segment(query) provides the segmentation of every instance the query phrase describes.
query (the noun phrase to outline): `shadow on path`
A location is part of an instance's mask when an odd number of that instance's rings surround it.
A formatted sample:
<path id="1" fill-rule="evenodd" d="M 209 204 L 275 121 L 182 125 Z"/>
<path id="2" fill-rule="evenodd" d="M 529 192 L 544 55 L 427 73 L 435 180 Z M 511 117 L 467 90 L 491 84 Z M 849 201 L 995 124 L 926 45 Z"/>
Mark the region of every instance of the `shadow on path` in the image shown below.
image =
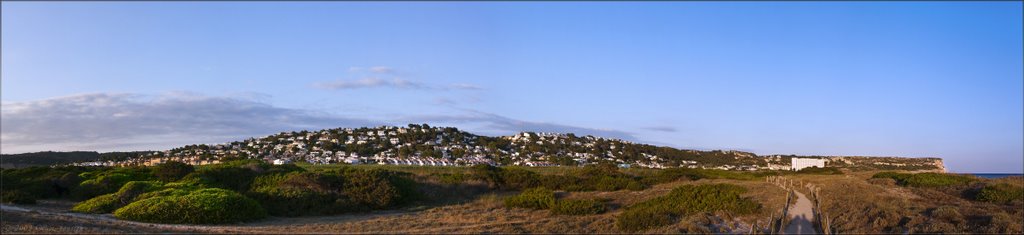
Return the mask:
<path id="1" fill-rule="evenodd" d="M 788 210 L 789 217 L 791 218 L 791 222 L 787 224 L 784 230 L 784 233 L 789 234 L 817 234 L 817 232 L 814 228 L 813 223 L 814 218 L 813 215 L 812 202 L 803 194 L 799 192 L 795 192 L 797 199 L 795 204 L 791 206 Z"/>

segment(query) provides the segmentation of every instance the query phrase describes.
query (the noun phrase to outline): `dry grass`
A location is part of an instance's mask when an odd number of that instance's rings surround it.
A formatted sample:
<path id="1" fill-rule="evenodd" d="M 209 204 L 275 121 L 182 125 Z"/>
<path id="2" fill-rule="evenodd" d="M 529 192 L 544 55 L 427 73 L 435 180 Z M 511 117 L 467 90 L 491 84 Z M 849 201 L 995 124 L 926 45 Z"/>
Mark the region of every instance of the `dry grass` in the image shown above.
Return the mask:
<path id="1" fill-rule="evenodd" d="M 974 201 L 962 198 L 961 192 L 971 186 L 967 185 L 935 189 L 925 188 L 902 187 L 870 178 L 875 172 L 854 172 L 843 176 L 819 176 L 797 175 L 790 177 L 795 180 L 812 183 L 821 187 L 822 205 L 823 212 L 827 214 L 840 233 L 927 233 L 934 232 L 957 233 L 1005 233 L 1021 232 L 1021 224 L 1024 219 L 1023 208 Z M 1014 181 L 1003 179 L 998 181 Z M 1017 222 L 1007 222 L 1013 220 Z"/>

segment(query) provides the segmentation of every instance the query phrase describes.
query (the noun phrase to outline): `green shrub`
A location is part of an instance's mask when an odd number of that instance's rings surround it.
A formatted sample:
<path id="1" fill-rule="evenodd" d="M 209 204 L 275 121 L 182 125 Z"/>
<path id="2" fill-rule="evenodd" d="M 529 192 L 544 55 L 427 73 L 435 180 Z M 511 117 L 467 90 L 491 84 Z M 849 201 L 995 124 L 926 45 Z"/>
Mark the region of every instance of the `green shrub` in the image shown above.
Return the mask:
<path id="1" fill-rule="evenodd" d="M 98 168 L 74 167 L 27 167 L 29 168 L 9 169 L 0 169 L 0 176 L 3 180 L 3 191 L 20 191 L 16 192 L 6 193 L 9 200 L 20 201 L 24 203 L 38 199 L 49 198 L 55 198 L 72 196 L 73 191 L 77 188 L 82 179 L 78 177 L 79 173 Z"/>
<path id="2" fill-rule="evenodd" d="M 520 190 L 528 188 L 536 187 L 540 185 L 539 175 L 537 173 L 524 169 L 516 167 L 511 168 L 506 168 L 501 172 L 501 176 L 502 188 L 507 189 Z"/>
<path id="3" fill-rule="evenodd" d="M 912 174 L 901 173 L 893 172 L 881 172 L 873 175 L 872 178 L 889 178 L 897 181 L 897 183 L 904 181 L 912 175 Z"/>
<path id="4" fill-rule="evenodd" d="M 481 180 L 488 183 L 490 188 L 496 188 L 501 187 L 504 183 L 502 180 L 501 168 L 500 168 L 485 164 L 479 164 L 471 167 L 470 170 L 472 176 L 476 179 Z"/>
<path id="5" fill-rule="evenodd" d="M 279 216 L 291 216 L 325 214 L 331 214 L 336 209 L 331 199 L 340 196 L 340 185 L 333 191 L 329 190 L 318 174 L 293 172 L 285 174 L 270 174 L 257 177 L 252 184 L 252 189 L 248 195 L 260 203 L 266 209 L 269 214 Z"/>
<path id="6" fill-rule="evenodd" d="M 114 216 L 118 218 L 135 221 L 161 223 L 190 224 L 214 224 L 250 221 L 266 217 L 266 212 L 257 202 L 233 191 L 216 188 L 194 190 L 183 195 L 158 196 L 140 200 L 132 203 L 115 211 Z"/>
<path id="7" fill-rule="evenodd" d="M 0 202 L 8 203 L 23 204 L 35 204 L 37 199 L 34 195 L 20 190 L 4 190 L 0 195 Z"/>
<path id="8" fill-rule="evenodd" d="M 577 177 L 565 175 L 543 175 L 540 179 L 540 185 L 545 188 L 556 189 L 568 191 L 587 191 L 587 188 L 581 183 L 581 179 Z"/>
<path id="9" fill-rule="evenodd" d="M 933 173 L 917 173 L 919 174 L 914 174 L 905 180 L 903 184 L 907 186 L 918 187 L 938 187 L 965 184 L 974 180 L 973 178 L 967 176 L 951 174 Z"/>
<path id="10" fill-rule="evenodd" d="M 281 165 L 269 165 L 265 167 L 266 171 L 262 173 L 266 174 L 282 173 L 299 172 L 305 172 L 305 169 L 294 164 L 283 164 Z"/>
<path id="11" fill-rule="evenodd" d="M 436 173 L 429 175 L 440 182 L 444 184 L 454 185 L 461 184 L 467 181 L 468 179 L 467 175 L 459 173 Z"/>
<path id="12" fill-rule="evenodd" d="M 139 195 L 159 189 L 161 186 L 158 182 L 142 181 L 133 181 L 127 183 L 114 193 L 102 195 L 76 204 L 71 210 L 75 212 L 86 213 L 97 213 L 99 214 L 112 212 L 118 208 L 122 207 L 136 200 Z"/>
<path id="13" fill-rule="evenodd" d="M 351 168 L 344 168 L 336 171 L 314 172 L 299 172 L 268 174 L 256 178 L 248 195 L 262 204 L 270 214 L 279 216 L 324 215 L 386 208 L 400 205 L 418 198 L 416 183 L 411 180 L 409 175 L 383 170 L 363 170 Z"/>
<path id="14" fill-rule="evenodd" d="M 724 179 L 747 180 L 751 180 L 760 179 L 767 175 L 772 174 L 770 173 L 741 172 L 713 169 L 676 168 L 660 170 L 653 174 L 644 178 L 644 181 L 651 184 L 667 183 L 682 179 L 690 180 L 707 179 Z"/>
<path id="15" fill-rule="evenodd" d="M 160 180 L 166 182 L 171 182 L 176 181 L 189 174 L 194 172 L 194 167 L 191 165 L 176 161 L 168 161 L 168 162 L 160 164 L 154 167 L 153 174 Z"/>
<path id="16" fill-rule="evenodd" d="M 592 189 L 596 191 L 606 191 L 629 190 L 637 191 L 638 190 L 642 190 L 646 187 L 643 184 L 636 180 L 629 177 L 622 177 L 603 176 L 596 178 L 592 178 L 584 181 L 587 185 L 592 186 L 586 189 Z"/>
<path id="17" fill-rule="evenodd" d="M 595 199 L 567 199 L 557 201 L 551 209 L 552 214 L 567 215 L 590 215 L 603 213 L 606 209 L 604 203 Z"/>
<path id="18" fill-rule="evenodd" d="M 344 173 L 345 181 L 344 194 L 352 200 L 359 203 L 366 205 L 374 209 L 380 209 L 397 204 L 401 199 L 402 195 L 397 187 L 388 180 L 388 175 L 384 170 L 375 170 L 366 171 L 351 171 Z"/>
<path id="19" fill-rule="evenodd" d="M 95 197 L 101 195 L 115 192 L 128 182 L 135 181 L 148 181 L 157 179 L 152 174 L 150 170 L 146 168 L 136 167 L 122 167 L 105 170 L 83 173 L 79 175 L 83 180 L 76 189 L 74 193 L 79 199 L 86 199 Z"/>
<path id="20" fill-rule="evenodd" d="M 535 209 L 548 209 L 555 205 L 556 199 L 553 191 L 545 188 L 532 188 L 524 191 L 518 195 L 506 198 L 504 202 L 506 207 L 511 207 Z"/>
<path id="21" fill-rule="evenodd" d="M 663 226 L 673 223 L 676 218 L 698 212 L 704 212 L 725 211 L 738 214 L 747 214 L 755 212 L 760 209 L 761 205 L 749 199 L 740 196 L 746 189 L 739 186 L 727 184 L 714 184 L 712 185 L 685 185 L 672 190 L 668 195 L 642 202 L 629 207 L 617 218 L 616 225 L 624 231 L 638 231 L 654 227 Z"/>
<path id="22" fill-rule="evenodd" d="M 121 207 L 118 197 L 114 194 L 106 194 L 104 195 L 98 196 L 82 202 L 78 203 L 73 207 L 72 207 L 71 211 L 75 212 L 84 213 L 97 213 L 95 214 L 109 213 Z"/>
<path id="23" fill-rule="evenodd" d="M 1008 203 L 1015 200 L 1024 200 L 1024 187 L 1015 186 L 1001 182 L 1000 184 L 988 185 L 981 189 L 976 195 L 975 200 L 987 202 L 1002 203 Z"/>
<path id="24" fill-rule="evenodd" d="M 664 208 L 649 206 L 635 206 L 623 211 L 616 219 L 616 225 L 620 230 L 634 232 L 646 229 L 664 226 L 674 223 L 679 213 L 669 208 Z"/>
<path id="25" fill-rule="evenodd" d="M 896 180 L 897 184 L 901 186 L 922 187 L 940 187 L 965 184 L 974 180 L 973 178 L 966 176 L 953 174 L 933 173 L 923 173 L 911 174 L 891 172 L 881 172 L 872 176 L 872 178 L 890 178 Z"/>
<path id="26" fill-rule="evenodd" d="M 221 165 L 215 165 L 212 167 L 199 170 L 192 173 L 184 177 L 182 181 L 194 182 L 202 186 L 227 189 L 239 192 L 243 192 L 249 189 L 251 183 L 258 175 L 257 171 L 262 171 L 266 169 L 258 164 L 250 163 L 248 165 L 238 166 L 229 164 Z"/>
<path id="27" fill-rule="evenodd" d="M 588 166 L 581 168 L 576 172 L 572 172 L 566 175 L 546 175 L 540 176 L 539 185 L 548 188 L 569 191 L 606 191 L 629 190 L 640 190 L 647 188 L 647 184 L 639 180 L 639 178 L 620 172 L 616 166 L 603 165 L 601 166 Z"/>

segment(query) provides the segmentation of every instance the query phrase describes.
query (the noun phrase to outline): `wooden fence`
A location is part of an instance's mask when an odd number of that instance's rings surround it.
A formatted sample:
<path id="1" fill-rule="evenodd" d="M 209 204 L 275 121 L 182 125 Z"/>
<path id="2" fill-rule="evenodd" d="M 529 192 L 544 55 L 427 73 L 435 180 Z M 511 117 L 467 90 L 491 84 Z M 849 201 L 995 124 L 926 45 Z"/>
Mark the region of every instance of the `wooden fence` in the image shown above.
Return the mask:
<path id="1" fill-rule="evenodd" d="M 766 182 L 777 185 L 787 190 L 787 201 L 777 219 L 773 213 L 769 220 L 768 228 L 761 230 L 756 224 L 752 226 L 751 233 L 755 231 L 760 231 L 769 234 L 781 234 L 784 230 L 789 221 L 788 216 L 788 209 L 794 196 L 794 192 L 798 187 L 807 191 L 812 203 L 812 211 L 814 218 L 813 223 L 818 233 L 829 235 L 836 233 L 827 214 L 822 211 L 820 205 L 820 188 L 813 184 L 796 181 L 780 176 L 766 176 Z"/>

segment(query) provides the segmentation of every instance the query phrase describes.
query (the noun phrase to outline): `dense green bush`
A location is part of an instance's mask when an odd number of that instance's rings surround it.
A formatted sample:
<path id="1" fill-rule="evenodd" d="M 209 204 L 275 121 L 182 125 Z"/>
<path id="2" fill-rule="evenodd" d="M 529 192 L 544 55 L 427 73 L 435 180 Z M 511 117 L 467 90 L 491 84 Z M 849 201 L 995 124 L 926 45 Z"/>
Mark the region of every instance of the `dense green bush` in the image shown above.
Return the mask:
<path id="1" fill-rule="evenodd" d="M 517 167 L 511 167 L 509 168 L 504 168 L 500 175 L 501 176 L 502 188 L 509 189 L 517 189 L 519 190 L 529 188 L 536 187 L 540 185 L 540 177 L 537 173 L 524 169 Z"/>
<path id="2" fill-rule="evenodd" d="M 498 188 L 508 190 L 521 190 L 538 186 L 553 189 L 569 191 L 605 191 L 628 190 L 642 190 L 648 186 L 638 178 L 621 172 L 615 166 L 587 166 L 563 175 L 541 175 L 529 170 L 517 167 L 500 168 L 488 165 L 478 165 L 471 168 L 471 174 L 474 178 L 488 183 L 491 188 Z"/>
<path id="3" fill-rule="evenodd" d="M 201 169 L 190 174 L 184 177 L 181 181 L 192 182 L 207 187 L 220 188 L 243 192 L 247 190 L 254 179 L 259 175 L 258 172 L 266 169 L 257 164 L 252 164 L 240 166 L 223 164 L 225 165 L 215 165 L 209 168 Z"/>
<path id="4" fill-rule="evenodd" d="M 870 178 L 887 178 L 895 180 L 896 180 L 898 184 L 899 182 L 904 181 L 912 175 L 912 174 L 903 173 L 891 172 L 880 172 L 875 174 Z"/>
<path id="5" fill-rule="evenodd" d="M 379 209 L 398 204 L 401 199 L 402 195 L 398 187 L 389 180 L 388 172 L 376 169 L 368 171 L 347 171 L 344 175 L 345 181 L 343 193 L 354 201 L 367 206 L 373 209 Z"/>
<path id="6" fill-rule="evenodd" d="M 354 210 L 352 204 L 341 192 L 342 188 L 340 183 L 329 183 L 327 177 L 318 174 L 293 172 L 285 174 L 272 174 L 261 176 L 256 178 L 249 196 L 258 201 L 271 215 L 284 216 L 314 215 L 331 214 Z"/>
<path id="7" fill-rule="evenodd" d="M 70 167 L 27 167 L 29 168 L 9 169 L 0 169 L 0 176 L 3 180 L 2 187 L 3 192 L 13 191 L 9 193 L 5 193 L 8 200 L 25 203 L 36 199 L 70 197 L 83 179 L 77 176 L 82 172 L 104 168 Z"/>
<path id="8" fill-rule="evenodd" d="M 34 195 L 20 190 L 4 190 L 0 195 L 0 202 L 8 203 L 23 204 L 35 204 L 37 199 Z"/>
<path id="9" fill-rule="evenodd" d="M 417 185 L 407 174 L 377 169 L 371 170 L 362 170 L 351 168 L 344 168 L 334 171 L 312 172 L 299 172 L 267 174 L 256 178 L 248 195 L 261 203 L 270 214 L 282 216 L 319 215 L 389 208 L 409 202 L 418 198 Z"/>
<path id="10" fill-rule="evenodd" d="M 951 174 L 933 173 L 918 173 L 908 178 L 904 181 L 904 185 L 915 187 L 938 187 L 965 184 L 975 180 L 972 178 L 967 176 Z"/>
<path id="11" fill-rule="evenodd" d="M 162 223 L 189 224 L 214 224 L 250 221 L 262 218 L 267 215 L 264 209 L 255 201 L 233 191 L 216 188 L 209 188 L 191 191 L 184 195 L 174 195 L 151 197 L 134 202 L 117 210 L 113 213 L 117 218 L 136 221 Z"/>
<path id="12" fill-rule="evenodd" d="M 563 190 L 568 191 L 587 191 L 588 188 L 584 186 L 581 179 L 578 177 L 566 175 L 544 175 L 540 180 L 541 187 Z"/>
<path id="13" fill-rule="evenodd" d="M 578 172 L 565 175 L 546 175 L 541 177 L 540 185 L 544 187 L 568 191 L 606 191 L 629 190 L 640 190 L 649 187 L 644 183 L 639 178 L 620 172 L 617 167 L 608 165 L 596 166 L 591 166 L 580 168 Z"/>
<path id="14" fill-rule="evenodd" d="M 470 178 L 466 174 L 458 173 L 435 173 L 430 175 L 431 178 L 435 179 L 441 183 L 445 184 L 454 185 L 465 183 Z"/>
<path id="15" fill-rule="evenodd" d="M 552 214 L 569 215 L 587 215 L 603 213 L 606 209 L 604 203 L 599 200 L 593 199 L 566 199 L 564 200 L 558 200 L 551 209 Z"/>
<path id="16" fill-rule="evenodd" d="M 651 175 L 649 175 L 644 178 L 644 182 L 651 184 L 667 183 L 682 179 L 690 180 L 707 179 L 723 179 L 750 180 L 761 179 L 765 176 L 774 174 L 773 173 L 759 172 L 742 172 L 712 169 L 678 168 L 671 168 L 669 169 L 662 169 Z"/>
<path id="17" fill-rule="evenodd" d="M 127 183 L 133 181 L 146 181 L 155 180 L 156 178 L 149 169 L 140 167 L 123 167 L 104 170 L 80 173 L 79 177 L 84 179 L 76 189 L 75 194 L 79 199 L 86 199 L 95 197 L 100 195 L 112 193 L 118 190 Z"/>
<path id="18" fill-rule="evenodd" d="M 896 180 L 897 184 L 902 186 L 921 187 L 939 187 L 966 184 L 975 180 L 973 178 L 966 176 L 953 174 L 933 173 L 923 173 L 911 174 L 891 172 L 881 172 L 872 176 L 872 178 L 890 178 Z"/>
<path id="19" fill-rule="evenodd" d="M 517 195 L 506 198 L 504 201 L 505 207 L 511 207 L 535 209 L 548 209 L 554 206 L 556 202 L 556 199 L 553 191 L 545 188 L 532 188 L 524 191 Z"/>
<path id="20" fill-rule="evenodd" d="M 630 190 L 635 191 L 642 190 L 647 187 L 639 181 L 630 177 L 626 176 L 617 177 L 607 176 L 603 176 L 596 178 L 592 178 L 584 181 L 586 185 L 591 186 L 585 189 L 592 189 L 596 191 L 609 191 L 626 190 Z"/>
<path id="21" fill-rule="evenodd" d="M 1024 187 L 1015 186 L 1001 182 L 1000 184 L 988 185 L 982 188 L 976 195 L 975 200 L 987 202 L 1002 203 L 1007 203 L 1016 200 L 1024 200 Z"/>
<path id="22" fill-rule="evenodd" d="M 685 185 L 672 190 L 668 195 L 656 198 L 636 204 L 627 208 L 617 217 L 616 226 L 625 231 L 638 231 L 654 227 L 663 226 L 673 223 L 678 217 L 699 212 L 725 211 L 738 214 L 746 214 L 755 212 L 760 209 L 761 205 L 747 198 L 742 198 L 741 194 L 747 190 L 743 187 L 727 184 L 715 184 L 711 185 Z"/>
<path id="23" fill-rule="evenodd" d="M 473 178 L 486 182 L 490 188 L 497 188 L 501 187 L 505 184 L 502 179 L 502 169 L 497 167 L 485 164 L 478 164 L 470 167 L 470 171 Z"/>
<path id="24" fill-rule="evenodd" d="M 125 205 L 121 205 L 116 195 L 112 193 L 113 194 L 107 194 L 95 197 L 88 200 L 77 203 L 74 207 L 70 210 L 74 212 L 85 213 L 97 213 L 95 214 L 109 213 Z"/>
<path id="25" fill-rule="evenodd" d="M 109 213 L 134 201 L 135 201 L 138 196 L 144 193 L 154 191 L 161 188 L 161 184 L 158 182 L 144 181 L 133 181 L 127 183 L 116 192 L 95 197 L 77 204 L 70 210 L 83 213 Z"/>
<path id="26" fill-rule="evenodd" d="M 168 162 L 160 164 L 154 167 L 153 174 L 160 180 L 166 182 L 171 182 L 176 181 L 189 174 L 194 172 L 194 167 L 191 165 L 176 161 L 168 161 Z"/>

